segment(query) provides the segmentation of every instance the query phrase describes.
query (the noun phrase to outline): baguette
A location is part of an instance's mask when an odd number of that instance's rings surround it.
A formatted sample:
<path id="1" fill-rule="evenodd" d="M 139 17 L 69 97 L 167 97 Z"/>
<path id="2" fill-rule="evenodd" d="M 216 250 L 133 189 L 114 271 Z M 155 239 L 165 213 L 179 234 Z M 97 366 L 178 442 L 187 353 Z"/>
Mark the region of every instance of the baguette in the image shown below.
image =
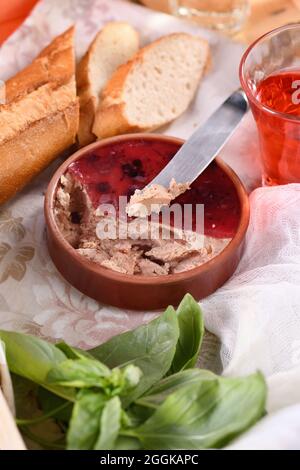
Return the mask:
<path id="1" fill-rule="evenodd" d="M 28 67 L 6 82 L 6 103 L 0 106 L 0 203 L 4 202 L 14 195 L 47 166 L 61 153 L 75 142 L 79 120 L 79 104 L 76 96 L 74 42 L 74 29 L 73 27 L 53 40 Z"/>
<path id="2" fill-rule="evenodd" d="M 80 119 L 78 137 L 79 145 L 84 146 L 96 140 L 96 136 L 92 133 L 92 129 L 96 110 L 99 102 L 99 96 L 104 86 L 115 70 L 122 64 L 126 62 L 138 51 L 139 43 L 139 38 L 137 33 L 129 24 L 120 22 L 112 22 L 107 24 L 96 36 L 85 55 L 77 67 L 77 89 L 80 101 Z"/>
<path id="3" fill-rule="evenodd" d="M 100 138 L 104 138 L 131 132 L 142 132 L 156 129 L 175 119 L 187 109 L 195 94 L 209 60 L 209 45 L 205 40 L 185 33 L 176 33 L 161 38 L 140 50 L 134 58 L 126 64 L 119 67 L 113 75 L 103 90 L 101 102 L 97 110 L 93 128 L 93 132 Z"/>

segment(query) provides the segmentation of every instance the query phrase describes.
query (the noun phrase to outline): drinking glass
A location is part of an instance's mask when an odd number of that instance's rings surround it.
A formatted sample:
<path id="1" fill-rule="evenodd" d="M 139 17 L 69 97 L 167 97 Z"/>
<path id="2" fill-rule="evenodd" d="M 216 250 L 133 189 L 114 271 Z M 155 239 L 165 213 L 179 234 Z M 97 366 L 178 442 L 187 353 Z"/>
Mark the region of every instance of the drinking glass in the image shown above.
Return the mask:
<path id="1" fill-rule="evenodd" d="M 279 28 L 266 34 L 249 47 L 242 59 L 240 67 L 240 78 L 242 86 L 247 95 L 257 126 L 259 135 L 263 173 L 262 181 L 264 185 L 274 185 L 300 182 L 300 25 L 294 24 Z M 267 100 L 261 99 L 267 96 Z"/>
<path id="2" fill-rule="evenodd" d="M 173 14 L 197 21 L 200 24 L 205 27 L 232 32 L 239 31 L 248 15 L 250 9 L 248 0 L 169 0 L 170 8 Z"/>

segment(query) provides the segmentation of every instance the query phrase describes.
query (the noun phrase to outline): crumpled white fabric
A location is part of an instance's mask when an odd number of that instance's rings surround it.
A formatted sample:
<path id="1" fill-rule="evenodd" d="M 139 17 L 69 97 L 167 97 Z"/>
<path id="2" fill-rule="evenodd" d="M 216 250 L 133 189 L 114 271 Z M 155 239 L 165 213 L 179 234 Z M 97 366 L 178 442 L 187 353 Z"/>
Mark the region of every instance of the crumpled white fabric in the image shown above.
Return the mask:
<path id="1" fill-rule="evenodd" d="M 249 431 L 236 440 L 233 444 L 228 447 L 227 450 L 300 450 L 299 438 L 300 434 L 300 405 L 294 405 L 283 409 L 274 414 L 268 416 L 261 421 Z"/>
<path id="2" fill-rule="evenodd" d="M 221 339 L 221 357 L 224 368 L 224 375 L 233 376 L 252 373 L 258 369 L 266 375 L 269 391 L 267 410 L 271 416 L 263 419 L 259 425 L 241 438 L 232 448 L 300 448 L 300 264 L 300 183 L 283 186 L 257 189 L 250 195 L 251 209 L 250 224 L 246 239 L 245 250 L 237 270 L 230 280 L 214 294 L 202 302 L 207 328 Z"/>

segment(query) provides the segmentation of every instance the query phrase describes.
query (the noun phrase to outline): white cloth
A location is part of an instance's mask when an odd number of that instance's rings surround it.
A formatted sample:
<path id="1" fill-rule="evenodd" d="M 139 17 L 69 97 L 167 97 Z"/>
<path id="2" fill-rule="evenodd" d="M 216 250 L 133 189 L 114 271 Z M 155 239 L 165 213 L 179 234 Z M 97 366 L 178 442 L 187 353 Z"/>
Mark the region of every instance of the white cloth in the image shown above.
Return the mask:
<path id="1" fill-rule="evenodd" d="M 231 279 L 214 294 L 202 302 L 207 328 L 221 339 L 221 357 L 224 368 L 224 374 L 231 376 L 248 374 L 259 369 L 266 375 L 269 389 L 267 409 L 273 416 L 261 421 L 257 429 L 258 435 L 251 429 L 248 441 L 245 435 L 235 447 L 246 447 L 273 448 L 278 441 L 281 448 L 300 448 L 300 248 L 300 185 L 292 185 L 257 189 L 250 195 L 251 213 L 250 225 L 246 239 L 245 251 L 237 270 Z M 279 409 L 298 403 L 298 407 L 291 407 L 276 414 Z M 284 429 L 279 433 L 281 422 Z"/>
<path id="2" fill-rule="evenodd" d="M 227 448 L 229 450 L 300 450 L 300 405 L 295 405 L 283 409 L 274 414 L 266 417 L 245 434 L 243 435 Z"/>

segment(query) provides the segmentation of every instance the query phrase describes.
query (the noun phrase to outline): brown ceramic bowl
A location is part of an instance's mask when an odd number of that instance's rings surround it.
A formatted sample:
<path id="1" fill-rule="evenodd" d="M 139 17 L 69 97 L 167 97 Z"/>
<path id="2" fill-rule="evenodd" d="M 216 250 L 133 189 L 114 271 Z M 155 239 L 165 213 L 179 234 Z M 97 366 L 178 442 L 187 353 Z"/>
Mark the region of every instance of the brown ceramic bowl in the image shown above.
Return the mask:
<path id="1" fill-rule="evenodd" d="M 155 276 L 143 276 L 122 274 L 97 265 L 78 254 L 74 248 L 64 239 L 57 226 L 54 216 L 53 210 L 58 182 L 71 163 L 93 150 L 102 146 L 135 139 L 152 140 L 158 140 L 182 145 L 183 141 L 176 138 L 152 134 L 133 134 L 119 136 L 94 143 L 78 151 L 61 165 L 54 175 L 47 190 L 45 201 L 45 213 L 47 229 L 47 238 L 50 255 L 59 272 L 75 287 L 85 294 L 101 302 L 125 309 L 144 310 L 150 310 L 161 309 L 169 305 L 177 306 L 185 294 L 190 293 L 198 300 L 211 294 L 226 282 L 236 269 L 242 253 L 243 244 L 249 221 L 249 205 L 247 193 L 237 175 L 221 159 L 216 159 L 216 163 L 229 178 L 236 189 L 240 205 L 240 220 L 236 233 L 232 240 L 221 253 L 206 263 L 191 270 L 176 274 Z"/>

